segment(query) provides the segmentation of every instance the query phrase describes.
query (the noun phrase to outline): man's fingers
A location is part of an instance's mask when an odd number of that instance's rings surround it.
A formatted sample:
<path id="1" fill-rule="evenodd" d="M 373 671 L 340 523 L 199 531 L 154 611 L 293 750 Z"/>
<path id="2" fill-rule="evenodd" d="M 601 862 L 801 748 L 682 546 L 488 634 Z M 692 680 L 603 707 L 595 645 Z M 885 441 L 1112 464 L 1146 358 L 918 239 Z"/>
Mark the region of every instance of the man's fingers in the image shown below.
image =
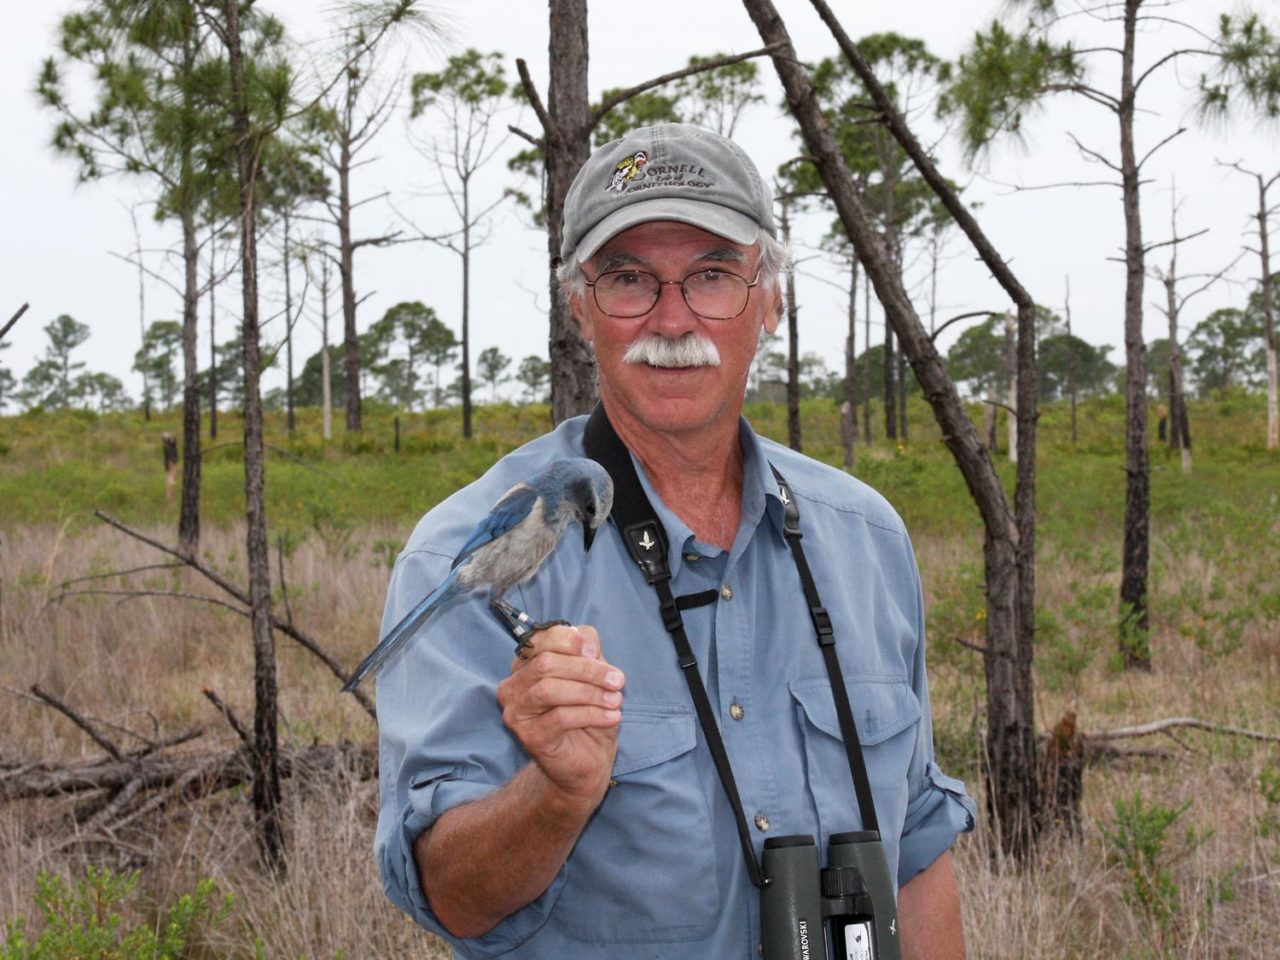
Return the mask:
<path id="1" fill-rule="evenodd" d="M 557 678 L 546 678 L 538 681 L 527 689 L 518 704 L 512 704 L 513 708 L 529 715 L 539 714 L 560 706 L 579 705 L 600 706 L 607 709 L 616 709 L 622 705 L 622 693 L 616 690 L 605 689 L 595 684 Z"/>
<path id="2" fill-rule="evenodd" d="M 538 754 L 538 744 L 551 744 L 559 742 L 566 732 L 573 730 L 616 727 L 621 719 L 621 710 L 593 706 L 574 705 L 556 707 L 527 722 L 522 740 L 531 753 Z"/>
<path id="3" fill-rule="evenodd" d="M 595 659 L 599 656 L 600 647 L 598 634 L 594 628 L 589 626 L 568 626 L 558 625 L 537 632 L 531 636 L 525 646 L 522 659 L 529 660 L 543 652 L 553 652 Z"/>
<path id="4" fill-rule="evenodd" d="M 592 694 L 578 697 L 577 702 L 601 703 L 601 693 L 621 691 L 625 683 L 625 678 L 621 671 L 604 661 L 557 653 L 541 653 L 502 681 L 498 687 L 498 701 L 504 709 L 526 701 L 532 690 L 555 681 L 581 685 L 596 691 Z M 554 696 L 555 687 L 550 687 L 540 693 L 539 707 L 549 705 L 548 697 Z M 529 712 L 527 703 L 519 712 Z"/>

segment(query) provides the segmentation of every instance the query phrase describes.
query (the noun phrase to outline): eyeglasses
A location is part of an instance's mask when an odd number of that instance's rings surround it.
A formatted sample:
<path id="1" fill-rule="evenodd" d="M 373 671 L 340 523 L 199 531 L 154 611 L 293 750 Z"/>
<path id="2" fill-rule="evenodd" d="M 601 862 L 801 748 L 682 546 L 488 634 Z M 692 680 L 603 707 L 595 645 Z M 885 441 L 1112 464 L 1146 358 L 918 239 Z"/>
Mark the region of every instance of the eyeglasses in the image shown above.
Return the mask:
<path id="1" fill-rule="evenodd" d="M 597 307 L 606 315 L 617 318 L 637 318 L 650 312 L 656 304 L 663 285 L 678 285 L 688 309 L 701 318 L 718 320 L 731 319 L 741 315 L 746 308 L 751 288 L 760 283 L 760 269 L 751 281 L 725 270 L 705 269 L 690 273 L 680 280 L 661 280 L 651 273 L 635 270 L 620 270 L 603 273 L 593 281 L 586 281 L 586 286 L 592 288 Z"/>

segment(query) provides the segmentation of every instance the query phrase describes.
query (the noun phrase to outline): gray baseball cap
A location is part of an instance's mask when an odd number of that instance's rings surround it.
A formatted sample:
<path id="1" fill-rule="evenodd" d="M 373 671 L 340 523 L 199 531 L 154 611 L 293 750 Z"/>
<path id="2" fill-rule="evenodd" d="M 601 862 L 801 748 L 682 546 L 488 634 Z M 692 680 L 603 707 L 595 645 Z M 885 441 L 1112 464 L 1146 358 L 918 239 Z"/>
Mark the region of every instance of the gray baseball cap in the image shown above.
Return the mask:
<path id="1" fill-rule="evenodd" d="M 565 199 L 561 258 L 576 257 L 579 262 L 587 261 L 608 239 L 633 226 L 650 221 L 674 221 L 695 226 L 739 244 L 755 243 L 760 227 L 776 237 L 771 192 L 754 163 L 736 143 L 711 131 L 687 124 L 666 123 L 637 129 L 595 150 L 578 172 Z"/>

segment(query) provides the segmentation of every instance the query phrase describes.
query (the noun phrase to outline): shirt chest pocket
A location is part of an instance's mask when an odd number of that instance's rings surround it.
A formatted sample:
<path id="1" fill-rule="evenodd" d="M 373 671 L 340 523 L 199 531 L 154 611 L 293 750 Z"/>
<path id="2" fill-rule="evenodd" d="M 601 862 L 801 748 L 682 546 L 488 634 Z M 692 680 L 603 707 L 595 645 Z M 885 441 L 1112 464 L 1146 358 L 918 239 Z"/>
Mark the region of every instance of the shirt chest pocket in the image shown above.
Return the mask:
<path id="1" fill-rule="evenodd" d="M 601 944 L 634 942 L 657 943 L 696 940 L 709 935 L 720 909 L 720 893 L 715 878 L 710 813 L 695 764 L 697 737 L 693 710 L 687 704 L 625 703 L 613 773 L 614 784 L 583 832 L 566 865 L 566 883 L 551 921 L 565 934 L 580 941 Z"/>
<path id="2" fill-rule="evenodd" d="M 914 752 L 921 715 L 920 704 L 905 677 L 847 676 L 845 682 L 871 785 L 882 837 L 898 837 L 905 815 L 908 797 L 907 773 Z M 804 751 L 808 789 L 815 808 L 822 837 L 863 828 L 850 770 L 829 681 L 823 678 L 795 681 L 789 685 Z"/>

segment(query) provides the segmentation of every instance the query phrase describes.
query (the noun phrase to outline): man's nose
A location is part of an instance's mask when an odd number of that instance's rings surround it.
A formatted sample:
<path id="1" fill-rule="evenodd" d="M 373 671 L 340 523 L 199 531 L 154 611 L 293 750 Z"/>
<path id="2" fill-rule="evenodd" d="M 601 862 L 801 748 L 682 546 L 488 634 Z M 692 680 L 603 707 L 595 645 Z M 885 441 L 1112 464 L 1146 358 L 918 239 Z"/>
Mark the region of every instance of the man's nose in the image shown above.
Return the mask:
<path id="1" fill-rule="evenodd" d="M 678 336 L 694 328 L 697 318 L 687 305 L 683 294 L 682 285 L 683 281 L 667 280 L 659 282 L 658 298 L 649 314 L 650 327 L 666 336 Z"/>

